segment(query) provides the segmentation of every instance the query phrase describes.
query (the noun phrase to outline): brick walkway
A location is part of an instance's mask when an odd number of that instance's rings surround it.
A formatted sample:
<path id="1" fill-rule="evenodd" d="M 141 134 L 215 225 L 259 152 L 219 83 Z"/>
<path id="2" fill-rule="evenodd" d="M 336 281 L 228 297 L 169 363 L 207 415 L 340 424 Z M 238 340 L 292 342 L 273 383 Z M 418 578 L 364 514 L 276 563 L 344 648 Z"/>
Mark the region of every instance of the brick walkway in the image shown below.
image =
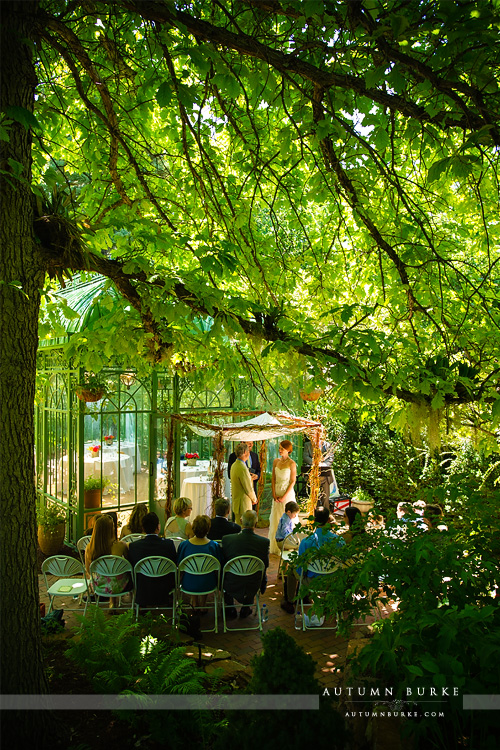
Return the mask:
<path id="1" fill-rule="evenodd" d="M 271 554 L 268 572 L 268 584 L 265 594 L 261 596 L 261 604 L 268 603 L 269 620 L 264 626 L 264 631 L 278 626 L 294 637 L 296 641 L 315 661 L 317 665 L 316 676 L 325 687 L 330 687 L 337 683 L 336 678 L 337 669 L 345 662 L 349 640 L 337 636 L 336 631 L 323 630 L 299 631 L 294 628 L 294 616 L 285 612 L 279 607 L 283 597 L 283 581 L 277 581 L 278 556 Z M 261 638 L 258 630 L 229 633 L 223 634 L 222 619 L 220 615 L 219 620 L 219 633 L 203 633 L 203 642 L 208 648 L 226 650 L 232 654 L 232 658 L 241 664 L 248 665 L 253 656 L 260 653 L 262 649 Z M 256 624 L 256 617 L 252 615 L 243 621 L 239 619 L 229 621 L 227 627 Z M 40 601 L 45 602 L 48 609 L 48 600 L 42 574 L 39 577 Z M 66 628 L 77 625 L 73 612 L 65 611 Z M 213 615 L 209 614 L 202 618 L 202 627 L 209 627 L 213 625 Z M 55 599 L 55 608 L 64 608 L 64 598 Z M 362 628 L 354 628 L 351 637 L 360 637 Z M 257 529 L 260 535 L 267 536 L 267 529 Z"/>

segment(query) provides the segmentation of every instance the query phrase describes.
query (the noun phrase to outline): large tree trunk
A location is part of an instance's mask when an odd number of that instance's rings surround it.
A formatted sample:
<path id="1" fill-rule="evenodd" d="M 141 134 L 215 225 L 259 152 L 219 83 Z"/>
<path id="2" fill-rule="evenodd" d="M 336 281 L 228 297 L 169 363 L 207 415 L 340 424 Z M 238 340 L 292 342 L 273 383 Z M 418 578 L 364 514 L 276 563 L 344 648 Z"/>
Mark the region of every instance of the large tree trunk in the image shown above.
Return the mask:
<path id="1" fill-rule="evenodd" d="M 42 662 L 36 558 L 34 458 L 34 400 L 38 318 L 41 290 L 44 280 L 43 266 L 34 240 L 31 183 L 31 133 L 21 122 L 14 121 L 9 130 L 9 142 L 0 141 L 1 168 L 10 174 L 1 176 L 0 231 L 0 270 L 1 274 L 0 395 L 2 445 L 0 453 L 0 546 L 1 595 L 0 599 L 1 653 L 1 689 L 4 694 L 42 693 L 47 691 Z M 26 111 L 33 112 L 36 78 L 29 39 L 31 35 L 37 2 L 1 2 L 1 38 L 2 108 L 15 107 L 23 110 L 11 110 L 13 117 L 26 118 Z M 2 712 L 2 729 L 6 739 L 14 722 L 18 746 L 22 745 L 22 736 L 36 737 L 32 727 L 44 719 L 29 712 L 17 716 L 10 712 Z M 41 733 L 30 743 L 31 747 L 41 746 Z"/>

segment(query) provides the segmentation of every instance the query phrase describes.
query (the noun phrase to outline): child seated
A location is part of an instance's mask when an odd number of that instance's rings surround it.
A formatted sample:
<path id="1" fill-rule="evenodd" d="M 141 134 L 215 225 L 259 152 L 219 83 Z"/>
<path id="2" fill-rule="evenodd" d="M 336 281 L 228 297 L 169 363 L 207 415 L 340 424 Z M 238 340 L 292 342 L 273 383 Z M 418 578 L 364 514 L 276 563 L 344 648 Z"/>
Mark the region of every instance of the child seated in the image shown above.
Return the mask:
<path id="1" fill-rule="evenodd" d="M 293 537 L 285 540 L 288 535 L 292 534 L 297 521 L 293 522 L 297 517 L 299 509 L 299 505 L 294 501 L 288 501 L 285 506 L 285 511 L 279 521 L 276 533 L 276 542 L 280 549 L 291 550 L 298 549 L 299 541 Z"/>

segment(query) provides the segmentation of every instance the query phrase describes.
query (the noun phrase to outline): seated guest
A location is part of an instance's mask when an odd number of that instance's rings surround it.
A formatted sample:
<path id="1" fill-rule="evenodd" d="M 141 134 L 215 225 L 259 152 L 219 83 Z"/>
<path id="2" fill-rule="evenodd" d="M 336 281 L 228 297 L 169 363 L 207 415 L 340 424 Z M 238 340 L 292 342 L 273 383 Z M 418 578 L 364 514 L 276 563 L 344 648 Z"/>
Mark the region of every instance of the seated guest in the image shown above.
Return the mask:
<path id="1" fill-rule="evenodd" d="M 128 558 L 128 545 L 117 540 L 113 520 L 109 515 L 105 514 L 98 517 L 95 522 L 91 539 L 85 550 L 85 565 L 88 576 L 91 563 L 100 557 L 107 555 L 114 555 Z M 120 593 L 132 588 L 132 582 L 128 573 L 112 577 L 94 574 L 93 583 L 108 594 Z M 116 606 L 117 598 L 113 597 L 110 600 L 110 607 Z"/>
<path id="2" fill-rule="evenodd" d="M 194 536 L 188 540 L 183 541 L 179 546 L 177 553 L 177 563 L 179 564 L 186 558 L 193 555 L 205 553 L 211 555 L 220 561 L 222 560 L 221 550 L 217 542 L 211 540 L 207 537 L 211 524 L 210 518 L 205 515 L 199 515 L 194 520 L 192 524 L 192 528 Z M 193 592 L 210 589 L 217 585 L 218 580 L 218 576 L 216 572 L 200 575 L 196 575 L 186 572 L 182 575 L 182 582 L 183 588 Z M 191 598 L 191 602 L 194 607 L 204 607 L 206 600 L 206 595 L 200 595 L 194 594 Z M 207 614 L 205 610 L 199 614 Z"/>
<path id="3" fill-rule="evenodd" d="M 84 532 L 84 536 L 92 536 L 94 526 L 97 519 L 101 514 L 100 511 L 94 514 L 85 514 L 85 521 L 88 525 Z"/>
<path id="4" fill-rule="evenodd" d="M 290 550 L 295 550 L 299 548 L 299 543 L 297 539 L 288 537 L 291 533 L 292 535 L 295 524 L 294 522 L 298 515 L 299 509 L 299 505 L 294 501 L 288 501 L 285 505 L 284 512 L 279 521 L 275 538 L 279 548 L 281 549 Z"/>
<path id="5" fill-rule="evenodd" d="M 397 516 L 401 524 L 396 527 L 396 532 L 394 535 L 394 529 L 390 534 L 405 538 L 407 527 L 412 526 L 422 531 L 426 531 L 428 528 L 422 517 L 419 505 L 415 509 L 414 505 L 408 502 L 399 502 L 397 508 Z"/>
<path id="6" fill-rule="evenodd" d="M 359 537 L 366 533 L 361 512 L 358 507 L 351 506 L 346 508 L 344 512 L 345 516 L 344 517 L 348 524 L 349 530 L 341 536 L 347 544 L 357 537 Z"/>
<path id="7" fill-rule="evenodd" d="M 318 506 L 314 512 L 314 519 L 317 526 L 315 532 L 301 541 L 299 547 L 299 555 L 314 547 L 319 548 L 325 544 L 331 542 L 335 542 L 337 547 L 345 546 L 345 540 L 333 532 L 329 520 L 329 508 Z M 281 603 L 281 607 L 286 611 L 290 613 L 294 613 L 294 607 L 291 601 L 295 598 L 298 582 L 302 569 L 299 565 L 296 569 L 289 569 L 286 581 L 285 594 L 285 601 Z M 314 577 L 318 574 L 310 571 L 306 571 L 306 577 L 310 578 Z M 318 620 L 316 624 L 323 624 Z"/>
<path id="8" fill-rule="evenodd" d="M 193 529 L 188 519 L 192 511 L 192 501 L 188 498 L 181 497 L 174 500 L 173 507 L 174 516 L 172 516 L 167 520 L 164 531 L 164 537 L 170 537 L 174 536 L 186 539 L 193 537 Z"/>
<path id="9" fill-rule="evenodd" d="M 251 555 L 259 558 L 264 562 L 266 572 L 269 565 L 269 540 L 254 533 L 258 517 L 256 511 L 248 510 L 242 514 L 242 528 L 240 533 L 223 536 L 222 547 L 224 563 L 243 555 Z M 234 601 L 233 596 L 239 602 L 244 605 L 252 604 L 260 582 L 260 573 L 250 577 L 242 577 L 232 574 L 225 575 L 224 585 L 224 596 L 226 604 L 233 605 Z M 244 618 L 251 614 L 251 608 L 247 606 L 242 606 L 239 617 Z M 236 609 L 232 607 L 226 611 L 226 617 L 232 619 L 237 616 Z M 267 584 L 267 575 L 264 571 L 261 587 L 261 594 L 265 591 Z"/>
<path id="10" fill-rule="evenodd" d="M 427 504 L 424 509 L 423 514 L 423 520 L 426 524 L 429 529 L 447 530 L 447 526 L 442 523 L 443 515 L 443 511 L 441 507 L 437 505 L 431 504 Z"/>
<path id="11" fill-rule="evenodd" d="M 385 528 L 385 521 L 383 516 L 372 511 L 368 511 L 368 517 L 367 528 L 374 530 L 377 529 L 381 529 Z"/>
<path id="12" fill-rule="evenodd" d="M 239 524 L 229 521 L 228 517 L 230 512 L 230 501 L 225 498 L 219 498 L 215 500 L 215 517 L 211 521 L 211 526 L 207 535 L 209 539 L 216 540 L 221 540 L 226 534 L 236 534 L 241 531 L 241 527 Z"/>
<path id="13" fill-rule="evenodd" d="M 160 530 L 160 523 L 157 514 L 153 512 L 145 515 L 142 522 L 144 531 L 146 535 L 144 538 L 131 543 L 129 547 L 128 559 L 134 567 L 143 558 L 151 556 L 159 556 L 170 559 L 175 563 L 177 556 L 174 543 L 168 539 L 164 539 L 159 536 Z M 159 579 L 154 579 L 139 573 L 137 579 L 136 601 L 140 606 L 147 607 L 159 606 L 169 602 L 169 594 L 175 585 L 175 574 L 170 574 Z"/>
<path id="14" fill-rule="evenodd" d="M 138 503 L 133 509 L 126 525 L 121 530 L 120 538 L 133 533 L 143 533 L 142 522 L 143 518 L 148 512 L 148 505 L 145 503 Z"/>

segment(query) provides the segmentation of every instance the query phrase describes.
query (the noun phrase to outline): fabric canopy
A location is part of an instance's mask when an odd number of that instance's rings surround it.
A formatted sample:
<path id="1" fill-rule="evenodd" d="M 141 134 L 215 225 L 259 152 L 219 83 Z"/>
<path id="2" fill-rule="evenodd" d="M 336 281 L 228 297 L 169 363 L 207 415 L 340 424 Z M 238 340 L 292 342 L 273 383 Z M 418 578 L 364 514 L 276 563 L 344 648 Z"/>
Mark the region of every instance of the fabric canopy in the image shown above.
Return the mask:
<path id="1" fill-rule="evenodd" d="M 177 417 L 183 422 L 194 432 L 203 437 L 213 437 L 219 433 L 225 441 L 262 441 L 294 433 L 302 433 L 321 428 L 321 423 L 286 413 L 274 414 L 263 412 L 247 420 L 219 425 L 208 424 L 193 416 L 182 415 Z"/>

